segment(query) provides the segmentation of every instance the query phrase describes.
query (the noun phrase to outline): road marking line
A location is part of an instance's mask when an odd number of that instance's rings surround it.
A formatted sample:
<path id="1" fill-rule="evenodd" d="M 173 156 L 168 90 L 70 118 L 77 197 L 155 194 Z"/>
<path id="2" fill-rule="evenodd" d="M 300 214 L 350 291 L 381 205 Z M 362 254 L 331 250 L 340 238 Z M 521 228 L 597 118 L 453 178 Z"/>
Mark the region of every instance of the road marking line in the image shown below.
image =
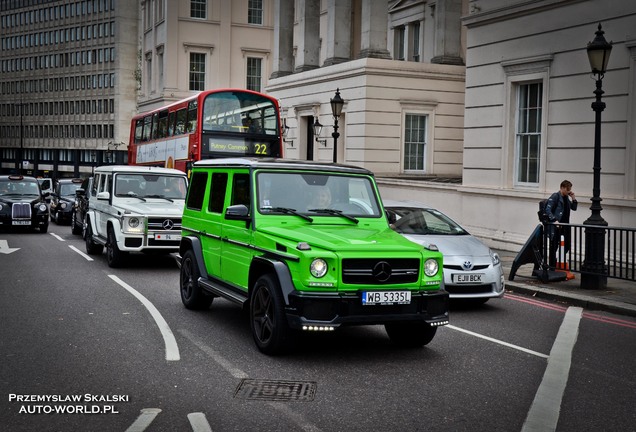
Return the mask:
<path id="1" fill-rule="evenodd" d="M 129 428 L 124 432 L 143 432 L 151 424 L 154 419 L 162 410 L 157 408 L 145 408 L 141 410 L 141 414 Z"/>
<path id="2" fill-rule="evenodd" d="M 578 336 L 580 321 L 584 310 L 579 307 L 570 307 L 567 311 L 553 345 L 544 375 L 522 428 L 522 432 L 538 431 L 543 432 L 556 430 L 563 396 L 569 375 L 573 349 Z"/>
<path id="3" fill-rule="evenodd" d="M 458 331 L 490 341 L 505 346 L 515 349 L 540 357 L 544 358 L 548 358 L 549 356 L 538 352 L 515 345 L 496 339 L 483 335 L 467 330 L 451 325 L 446 325 L 445 327 Z"/>
<path id="4" fill-rule="evenodd" d="M 176 361 L 180 360 L 180 356 L 178 346 L 175 337 L 167 323 L 155 306 L 140 293 L 130 286 L 114 275 L 107 275 L 113 280 L 132 294 L 146 307 L 155 321 L 163 337 L 165 345 L 166 357 L 166 361 Z"/>
<path id="5" fill-rule="evenodd" d="M 309 432 L 322 432 L 322 430 L 316 426 L 307 421 L 304 416 L 294 411 L 287 405 L 283 403 L 279 402 L 268 402 L 268 405 L 279 411 L 284 415 L 285 415 L 304 431 Z"/>
<path id="6" fill-rule="evenodd" d="M 83 257 L 88 261 L 93 261 L 93 258 L 92 258 L 78 249 L 74 246 L 73 245 L 69 245 L 69 249 L 70 248 L 79 254 Z"/>
<path id="7" fill-rule="evenodd" d="M 231 362 L 227 360 L 221 355 L 216 351 L 201 341 L 196 338 L 192 333 L 187 330 L 183 329 L 179 329 L 178 331 L 200 349 L 209 356 L 224 369 L 234 377 L 240 379 L 244 379 L 249 377 L 249 375 L 234 366 Z"/>
<path id="8" fill-rule="evenodd" d="M 65 242 L 65 240 L 56 234 L 51 232 L 50 234 L 49 232 L 50 235 L 54 237 L 60 241 Z"/>
<path id="9" fill-rule="evenodd" d="M 213 432 L 206 418 L 204 413 L 191 413 L 187 416 L 194 432 Z"/>

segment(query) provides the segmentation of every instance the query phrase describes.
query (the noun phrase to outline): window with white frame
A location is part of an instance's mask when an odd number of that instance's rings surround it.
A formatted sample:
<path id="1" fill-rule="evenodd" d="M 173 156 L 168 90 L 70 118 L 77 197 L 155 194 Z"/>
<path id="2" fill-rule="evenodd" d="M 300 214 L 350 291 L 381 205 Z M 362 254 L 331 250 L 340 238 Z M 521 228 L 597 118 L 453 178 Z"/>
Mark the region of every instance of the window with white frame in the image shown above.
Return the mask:
<path id="1" fill-rule="evenodd" d="M 403 167 L 404 171 L 425 171 L 426 163 L 427 127 L 428 119 L 428 115 L 424 114 L 405 114 L 404 138 L 404 160 Z"/>
<path id="2" fill-rule="evenodd" d="M 248 23 L 252 24 L 263 25 L 263 0 L 248 0 Z"/>
<path id="3" fill-rule="evenodd" d="M 247 60 L 247 83 L 246 87 L 247 89 L 260 92 L 262 87 L 262 58 L 248 57 Z"/>
<path id="4" fill-rule="evenodd" d="M 207 0 L 191 0 L 190 5 L 191 5 L 190 18 L 200 18 L 204 19 L 207 17 L 206 12 Z"/>
<path id="5" fill-rule="evenodd" d="M 532 83 L 521 83 L 517 85 L 516 123 L 515 140 L 516 182 L 522 184 L 538 184 L 540 179 L 541 147 L 543 96 L 543 84 L 540 82 Z"/>
<path id="6" fill-rule="evenodd" d="M 401 26 L 394 29 L 394 60 L 405 60 L 405 36 L 406 30 L 404 26 Z"/>
<path id="7" fill-rule="evenodd" d="M 206 55 L 202 53 L 190 53 L 189 84 L 189 90 L 198 91 L 204 90 L 205 82 L 205 69 Z"/>

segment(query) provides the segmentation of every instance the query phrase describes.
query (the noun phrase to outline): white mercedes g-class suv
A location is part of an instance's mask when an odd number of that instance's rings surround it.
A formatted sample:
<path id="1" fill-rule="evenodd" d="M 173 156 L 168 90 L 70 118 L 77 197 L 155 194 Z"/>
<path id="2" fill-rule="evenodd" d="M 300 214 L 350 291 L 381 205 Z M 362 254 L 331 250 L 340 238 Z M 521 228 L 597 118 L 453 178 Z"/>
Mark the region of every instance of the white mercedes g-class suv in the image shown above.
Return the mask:
<path id="1" fill-rule="evenodd" d="M 110 267 L 120 267 L 129 252 L 157 252 L 170 253 L 178 251 L 181 238 L 181 221 L 187 187 L 187 175 L 181 171 L 166 168 L 135 166 L 120 166 L 114 165 L 95 168 L 91 195 L 96 198 L 90 200 L 83 233 L 86 245 L 86 250 L 89 255 L 98 255 L 102 253 L 105 245 L 107 252 L 107 262 Z"/>

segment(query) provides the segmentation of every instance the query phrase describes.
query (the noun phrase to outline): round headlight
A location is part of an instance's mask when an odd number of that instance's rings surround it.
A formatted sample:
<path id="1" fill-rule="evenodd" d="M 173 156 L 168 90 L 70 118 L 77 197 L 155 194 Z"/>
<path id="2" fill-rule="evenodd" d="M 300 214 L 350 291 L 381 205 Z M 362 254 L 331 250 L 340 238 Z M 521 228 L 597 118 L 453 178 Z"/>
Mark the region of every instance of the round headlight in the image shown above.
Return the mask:
<path id="1" fill-rule="evenodd" d="M 47 210 L 47 206 L 44 204 L 39 204 L 38 209 L 43 212 Z"/>
<path id="2" fill-rule="evenodd" d="M 439 269 L 437 260 L 433 259 L 427 259 L 424 266 L 424 271 L 425 275 L 431 277 L 436 275 Z"/>
<path id="3" fill-rule="evenodd" d="M 60 204 L 60 208 L 65 209 L 66 209 L 67 205 L 64 201 L 63 203 Z"/>
<path id="4" fill-rule="evenodd" d="M 326 274 L 328 270 L 328 266 L 325 260 L 320 258 L 313 260 L 310 267 L 310 271 L 313 276 L 317 278 L 321 278 L 322 277 Z"/>
<path id="5" fill-rule="evenodd" d="M 138 227 L 140 222 L 138 218 L 134 217 L 129 219 L 128 223 L 131 228 L 136 228 Z"/>

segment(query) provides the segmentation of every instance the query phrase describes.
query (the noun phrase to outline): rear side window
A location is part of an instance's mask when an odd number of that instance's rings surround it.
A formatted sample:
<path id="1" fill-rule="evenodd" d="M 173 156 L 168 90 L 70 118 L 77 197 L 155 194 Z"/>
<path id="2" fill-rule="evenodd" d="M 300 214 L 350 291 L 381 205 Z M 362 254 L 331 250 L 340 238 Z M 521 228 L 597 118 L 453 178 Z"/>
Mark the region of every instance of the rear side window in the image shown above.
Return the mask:
<path id="1" fill-rule="evenodd" d="M 226 193 L 228 178 L 227 173 L 214 173 L 212 177 L 212 184 L 210 190 L 209 211 L 215 213 L 223 213 L 224 202 Z"/>
<path id="2" fill-rule="evenodd" d="M 186 205 L 187 209 L 197 210 L 201 210 L 202 208 L 208 176 L 208 172 L 195 172 L 192 176 L 191 185 L 190 183 Z"/>

